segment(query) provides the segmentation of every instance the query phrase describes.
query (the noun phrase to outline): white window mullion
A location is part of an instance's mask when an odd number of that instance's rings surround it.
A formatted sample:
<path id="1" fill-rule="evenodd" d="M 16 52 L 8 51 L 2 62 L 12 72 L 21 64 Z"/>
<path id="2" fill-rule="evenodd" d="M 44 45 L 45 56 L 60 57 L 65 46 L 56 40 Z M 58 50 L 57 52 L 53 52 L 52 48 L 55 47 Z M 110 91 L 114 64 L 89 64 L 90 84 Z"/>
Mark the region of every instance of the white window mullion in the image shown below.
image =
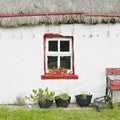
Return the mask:
<path id="1" fill-rule="evenodd" d="M 60 67 L 60 40 L 58 40 L 58 67 Z"/>
<path id="2" fill-rule="evenodd" d="M 60 56 L 58 54 L 58 69 L 60 66 Z"/>

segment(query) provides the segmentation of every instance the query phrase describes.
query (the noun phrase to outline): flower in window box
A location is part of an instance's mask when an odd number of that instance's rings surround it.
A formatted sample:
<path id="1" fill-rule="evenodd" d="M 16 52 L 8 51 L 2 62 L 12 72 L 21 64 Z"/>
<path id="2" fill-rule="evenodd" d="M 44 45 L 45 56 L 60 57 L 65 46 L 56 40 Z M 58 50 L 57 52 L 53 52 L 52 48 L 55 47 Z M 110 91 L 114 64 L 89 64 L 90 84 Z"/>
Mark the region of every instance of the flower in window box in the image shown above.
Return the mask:
<path id="1" fill-rule="evenodd" d="M 67 74 L 67 69 L 63 68 L 60 67 L 59 70 L 59 74 L 64 75 L 62 74 Z"/>
<path id="2" fill-rule="evenodd" d="M 56 69 L 49 69 L 49 74 L 52 75 L 56 75 L 57 73 Z"/>
<path id="3" fill-rule="evenodd" d="M 52 75 L 60 75 L 67 74 L 67 69 L 65 69 L 61 67 L 57 69 L 53 68 L 54 69 L 49 69 L 49 74 Z"/>

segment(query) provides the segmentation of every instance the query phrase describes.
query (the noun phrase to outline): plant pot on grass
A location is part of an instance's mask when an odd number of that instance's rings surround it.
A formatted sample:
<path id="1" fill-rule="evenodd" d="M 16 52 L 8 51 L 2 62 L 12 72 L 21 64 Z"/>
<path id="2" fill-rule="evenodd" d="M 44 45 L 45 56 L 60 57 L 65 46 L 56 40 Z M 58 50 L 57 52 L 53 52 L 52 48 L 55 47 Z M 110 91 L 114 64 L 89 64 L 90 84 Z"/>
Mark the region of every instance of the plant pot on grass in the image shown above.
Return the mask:
<path id="1" fill-rule="evenodd" d="M 57 107 L 66 107 L 64 108 L 68 107 L 68 106 L 70 103 L 71 98 L 68 94 L 64 93 L 62 94 L 61 94 L 55 97 L 55 102 Z"/>
<path id="2" fill-rule="evenodd" d="M 30 100 L 32 100 L 34 102 L 38 103 L 39 107 L 42 108 L 48 108 L 52 106 L 53 105 L 53 101 L 55 93 L 56 92 L 50 92 L 48 91 L 48 87 L 44 90 L 40 88 L 37 90 L 33 89 L 35 90 L 32 90 L 32 94 L 30 94 L 30 98 L 29 96 Z"/>
<path id="3" fill-rule="evenodd" d="M 79 106 L 83 107 L 84 106 L 89 106 L 90 102 L 91 104 L 92 95 L 84 94 L 80 94 L 75 96 L 76 98 L 76 102 Z"/>
<path id="4" fill-rule="evenodd" d="M 53 100 L 51 99 L 46 99 L 43 101 L 38 101 L 38 104 L 40 108 L 48 108 L 52 106 L 53 104 Z"/>

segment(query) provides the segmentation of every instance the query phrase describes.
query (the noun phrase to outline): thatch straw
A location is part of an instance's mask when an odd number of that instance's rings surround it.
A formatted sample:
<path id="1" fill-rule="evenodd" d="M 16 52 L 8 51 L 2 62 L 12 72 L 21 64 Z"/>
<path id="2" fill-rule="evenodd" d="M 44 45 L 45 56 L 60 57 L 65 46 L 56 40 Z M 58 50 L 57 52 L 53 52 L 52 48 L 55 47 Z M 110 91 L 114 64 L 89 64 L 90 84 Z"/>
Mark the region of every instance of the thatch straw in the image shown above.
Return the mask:
<path id="1" fill-rule="evenodd" d="M 0 14 L 7 14 L 24 13 L 43 12 L 71 12 L 84 11 L 85 14 L 78 14 L 64 15 L 52 15 L 36 16 L 32 16 L 16 17 L 12 17 L 0 18 L 0 26 L 6 27 L 15 26 L 13 27 L 24 25 L 29 25 L 48 24 L 61 24 L 80 23 L 90 24 L 107 23 L 119 23 L 120 21 L 120 17 L 100 17 L 86 16 L 87 13 L 94 14 L 99 14 L 97 13 L 104 14 L 119 14 L 120 12 L 120 0 L 0 0 Z"/>
<path id="2" fill-rule="evenodd" d="M 5 13 L 18 13 L 35 12 L 56 12 L 73 11 L 85 11 L 85 13 L 120 13 L 120 0 L 0 0 L 0 14 Z"/>
<path id="3" fill-rule="evenodd" d="M 21 17 L 12 17 L 4 18 L 0 18 L 0 26 L 7 27 L 15 27 L 25 25 L 31 25 L 46 24 L 54 24 L 56 25 L 61 24 L 80 23 L 83 21 L 82 15 L 77 15 L 71 14 L 73 15 L 58 15 L 42 16 L 37 16 Z"/>

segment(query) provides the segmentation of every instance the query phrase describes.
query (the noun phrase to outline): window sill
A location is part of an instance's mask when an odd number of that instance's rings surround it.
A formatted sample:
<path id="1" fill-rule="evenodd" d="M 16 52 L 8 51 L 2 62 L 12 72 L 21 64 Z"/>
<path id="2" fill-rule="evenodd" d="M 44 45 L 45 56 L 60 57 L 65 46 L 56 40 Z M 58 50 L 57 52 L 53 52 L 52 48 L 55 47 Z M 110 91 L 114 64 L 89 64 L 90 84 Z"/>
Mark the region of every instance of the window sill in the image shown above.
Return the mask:
<path id="1" fill-rule="evenodd" d="M 78 75 L 68 75 L 70 74 L 66 75 L 51 75 L 47 74 L 45 75 L 41 75 L 41 79 L 78 79 Z"/>

